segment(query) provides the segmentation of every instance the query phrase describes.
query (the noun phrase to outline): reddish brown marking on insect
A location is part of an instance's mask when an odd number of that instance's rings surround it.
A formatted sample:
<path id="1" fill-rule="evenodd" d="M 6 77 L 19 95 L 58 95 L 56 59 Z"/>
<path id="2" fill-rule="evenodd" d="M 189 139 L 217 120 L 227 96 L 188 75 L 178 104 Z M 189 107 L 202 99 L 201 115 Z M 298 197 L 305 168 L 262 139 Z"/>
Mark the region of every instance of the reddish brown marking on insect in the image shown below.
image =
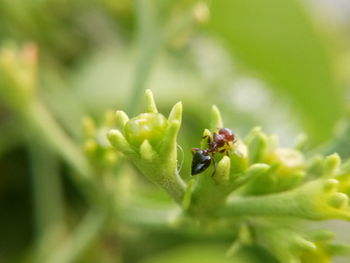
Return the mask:
<path id="1" fill-rule="evenodd" d="M 232 141 L 232 143 L 235 139 L 235 137 L 233 133 L 230 129 L 226 128 L 221 128 L 218 132 L 219 134 L 224 136 L 226 141 Z"/>
<path id="2" fill-rule="evenodd" d="M 229 150 L 231 146 L 236 140 L 236 138 L 231 130 L 227 128 L 221 128 L 218 132 L 214 132 L 212 136 L 202 136 L 203 139 L 208 138 L 208 149 L 203 149 L 193 148 L 192 151 L 193 156 L 192 165 L 192 175 L 196 174 L 201 173 L 207 169 L 212 161 L 214 162 L 214 175 L 215 171 L 215 161 L 213 157 L 215 153 L 219 152 L 228 155 Z"/>
<path id="3" fill-rule="evenodd" d="M 223 149 L 220 149 L 225 146 L 230 146 L 230 143 L 234 143 L 236 140 L 236 138 L 231 130 L 227 128 L 222 128 L 216 133 L 215 131 L 213 134 L 213 139 L 211 140 L 209 136 L 208 141 L 208 152 L 212 152 L 213 153 L 218 152 L 222 152 Z M 227 151 L 225 148 L 223 152 L 225 152 Z"/>

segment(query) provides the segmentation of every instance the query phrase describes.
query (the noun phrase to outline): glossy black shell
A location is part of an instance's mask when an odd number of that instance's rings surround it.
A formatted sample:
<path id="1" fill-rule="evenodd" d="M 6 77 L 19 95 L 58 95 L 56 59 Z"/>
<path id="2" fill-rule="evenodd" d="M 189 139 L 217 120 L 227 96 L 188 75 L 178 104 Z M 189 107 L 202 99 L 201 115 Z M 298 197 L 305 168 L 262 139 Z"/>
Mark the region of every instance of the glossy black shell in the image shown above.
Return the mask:
<path id="1" fill-rule="evenodd" d="M 208 155 L 205 151 L 199 150 L 198 151 L 194 153 L 192 161 L 191 174 L 191 175 L 195 175 L 203 172 L 209 167 L 212 159 L 210 155 Z"/>

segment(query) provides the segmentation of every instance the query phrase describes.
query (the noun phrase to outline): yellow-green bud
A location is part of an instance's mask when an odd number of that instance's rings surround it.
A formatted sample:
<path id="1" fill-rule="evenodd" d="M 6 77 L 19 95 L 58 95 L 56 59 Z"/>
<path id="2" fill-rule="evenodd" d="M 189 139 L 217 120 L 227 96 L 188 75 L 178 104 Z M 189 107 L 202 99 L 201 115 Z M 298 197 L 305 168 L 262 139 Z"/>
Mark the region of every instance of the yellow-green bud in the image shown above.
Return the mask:
<path id="1" fill-rule="evenodd" d="M 163 138 L 165 132 L 168 124 L 168 120 L 160 113 L 143 113 L 129 120 L 126 124 L 124 128 L 124 133 L 127 140 L 130 144 L 139 147 L 143 141 L 148 140 L 150 144 L 155 146 L 159 143 L 161 138 Z"/>

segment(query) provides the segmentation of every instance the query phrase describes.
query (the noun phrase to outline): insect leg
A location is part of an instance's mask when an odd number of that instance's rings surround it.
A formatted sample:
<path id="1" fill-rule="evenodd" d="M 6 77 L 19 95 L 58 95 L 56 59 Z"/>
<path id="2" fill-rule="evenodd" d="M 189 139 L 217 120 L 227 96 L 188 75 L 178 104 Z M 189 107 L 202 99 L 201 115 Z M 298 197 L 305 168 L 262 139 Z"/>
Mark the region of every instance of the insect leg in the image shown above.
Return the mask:
<path id="1" fill-rule="evenodd" d="M 214 170 L 212 174 L 211 173 L 211 177 L 213 177 L 215 175 L 217 167 L 217 163 L 215 159 L 213 158 L 212 157 L 213 167 L 214 165 Z"/>
<path id="2" fill-rule="evenodd" d="M 200 150 L 202 149 L 199 148 L 193 148 L 191 149 L 192 155 L 193 155 Z"/>
<path id="3" fill-rule="evenodd" d="M 212 143 L 212 137 L 208 135 L 206 135 L 202 137 L 203 141 L 205 139 L 207 139 L 207 143 L 209 144 Z"/>

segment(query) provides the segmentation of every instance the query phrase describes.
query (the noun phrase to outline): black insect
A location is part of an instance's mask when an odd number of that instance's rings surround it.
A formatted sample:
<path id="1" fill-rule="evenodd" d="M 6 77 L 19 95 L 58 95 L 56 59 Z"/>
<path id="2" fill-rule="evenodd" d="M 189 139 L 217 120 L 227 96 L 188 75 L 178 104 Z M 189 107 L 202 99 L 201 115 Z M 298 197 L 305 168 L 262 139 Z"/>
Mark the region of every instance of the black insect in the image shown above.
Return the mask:
<path id="1" fill-rule="evenodd" d="M 226 128 L 221 128 L 218 132 L 214 132 L 212 136 L 204 136 L 203 139 L 208 138 L 208 148 L 206 149 L 192 148 L 192 152 L 193 156 L 191 174 L 192 176 L 204 172 L 210 165 L 212 161 L 214 165 L 214 174 L 216 170 L 216 163 L 214 158 L 214 154 L 218 152 L 221 153 L 227 154 L 231 146 L 230 145 L 236 141 L 236 137 L 230 129 Z"/>
<path id="2" fill-rule="evenodd" d="M 210 166 L 212 159 L 213 161 L 212 157 L 207 150 L 202 150 L 197 148 L 193 148 L 192 150 L 193 156 L 192 164 L 191 175 L 195 175 L 201 173 L 207 169 Z"/>

